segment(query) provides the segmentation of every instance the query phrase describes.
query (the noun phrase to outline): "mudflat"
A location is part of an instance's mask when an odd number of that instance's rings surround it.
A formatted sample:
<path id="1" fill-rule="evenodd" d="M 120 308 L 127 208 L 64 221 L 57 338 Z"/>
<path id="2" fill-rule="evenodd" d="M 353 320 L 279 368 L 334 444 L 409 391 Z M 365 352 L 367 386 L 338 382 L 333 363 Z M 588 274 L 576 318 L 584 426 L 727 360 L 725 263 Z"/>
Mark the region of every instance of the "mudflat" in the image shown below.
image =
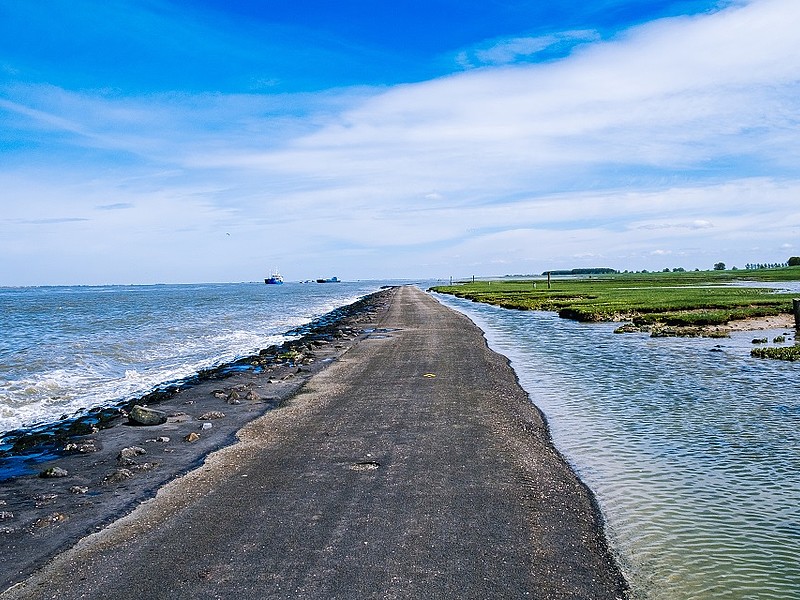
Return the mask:
<path id="1" fill-rule="evenodd" d="M 2 598 L 539 598 L 622 598 L 628 589 L 604 539 L 601 518 L 591 495 L 552 446 L 544 420 L 519 385 L 505 358 L 489 350 L 480 330 L 467 319 L 414 287 L 398 288 L 357 343 L 324 370 L 313 375 L 283 407 L 266 413 L 239 430 L 237 443 L 212 453 L 202 466 L 162 487 L 153 499 L 59 555 L 27 579 L 3 593 Z"/>

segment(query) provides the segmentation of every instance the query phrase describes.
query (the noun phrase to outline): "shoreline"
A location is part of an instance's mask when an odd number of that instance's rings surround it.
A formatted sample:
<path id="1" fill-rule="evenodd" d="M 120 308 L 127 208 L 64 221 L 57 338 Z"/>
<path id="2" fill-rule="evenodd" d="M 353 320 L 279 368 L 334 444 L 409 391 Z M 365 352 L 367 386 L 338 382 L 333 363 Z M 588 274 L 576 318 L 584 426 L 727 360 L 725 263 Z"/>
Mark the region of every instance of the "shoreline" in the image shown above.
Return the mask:
<path id="1" fill-rule="evenodd" d="M 141 530 L 142 518 L 147 532 L 153 524 L 150 515 L 159 505 L 173 501 L 185 508 L 185 493 L 195 496 L 194 486 L 200 481 L 205 494 L 212 493 L 222 480 L 231 477 L 230 470 L 238 471 L 241 459 L 247 462 L 251 444 L 258 446 L 283 432 L 270 433 L 277 422 L 293 426 L 298 412 L 318 410 L 301 400 L 309 393 L 307 383 L 315 387 L 333 376 L 323 367 L 332 364 L 342 371 L 340 358 L 367 339 L 392 338 L 391 329 L 384 331 L 374 327 L 356 331 L 346 317 L 339 325 L 347 335 L 326 354 L 315 348 L 316 360 L 309 368 L 301 367 L 285 379 L 265 378 L 265 374 L 238 373 L 222 381 L 201 382 L 186 390 L 179 390 L 170 400 L 176 409 L 166 425 L 153 428 L 117 426 L 94 435 L 104 438 L 95 452 L 72 454 L 54 462 L 68 466 L 92 463 L 96 480 L 105 468 L 106 475 L 99 485 L 113 488 L 113 494 L 97 492 L 98 496 L 111 496 L 112 502 L 87 493 L 64 495 L 64 481 L 34 478 L 39 488 L 59 489 L 62 493 L 40 493 L 33 512 L 44 515 L 15 531 L 5 530 L 4 549 L 12 551 L 16 564 L 0 584 L 14 598 L 19 591 L 25 597 L 21 581 L 55 557 L 58 564 L 62 559 L 61 551 L 74 547 L 67 554 L 75 554 L 79 548 L 106 544 L 102 540 L 117 536 L 131 527 Z M 526 471 L 535 472 L 534 485 L 543 486 L 541 493 L 550 496 L 546 512 L 554 509 L 549 504 L 554 503 L 583 531 L 578 542 L 569 535 L 560 541 L 569 545 L 569 551 L 582 556 L 597 569 L 588 581 L 577 582 L 549 581 L 550 574 L 536 574 L 551 589 L 573 585 L 591 589 L 600 585 L 616 590 L 615 595 L 597 597 L 624 597 L 628 589 L 610 552 L 603 528 L 602 516 L 593 493 L 576 475 L 553 445 L 544 415 L 521 388 L 506 358 L 490 350 L 481 331 L 464 316 L 452 311 L 471 328 L 479 332 L 484 348 L 478 354 L 489 356 L 489 370 L 505 381 L 512 374 L 513 383 L 502 383 L 509 397 L 492 397 L 491 419 L 511 420 L 493 433 L 499 443 L 509 446 L 509 458 Z M 235 405 L 224 408 L 225 418 L 202 420 L 200 411 L 225 400 L 214 397 L 214 391 L 233 392 L 255 391 L 266 402 Z M 374 293 L 366 298 L 377 302 L 352 318 L 359 324 L 385 312 L 395 291 Z M 566 561 L 584 577 L 588 568 L 563 548 L 557 547 L 546 550 L 553 565 Z M 541 516 L 544 529 L 536 534 L 552 545 L 564 525 L 553 513 L 548 517 Z M 194 460 L 184 461 L 183 467 L 167 477 L 162 464 L 154 461 L 185 455 L 187 447 L 195 450 Z M 62 512 L 66 495 L 87 500 L 76 504 L 75 510 L 84 510 L 83 514 Z M 132 460 L 116 453 L 137 441 L 147 454 L 135 453 Z M 565 481 L 556 484 L 552 481 L 555 476 L 540 465 L 539 461 L 551 461 Z M 86 515 L 101 502 L 106 517 L 89 523 Z M 528 443 L 551 458 L 525 456 Z M 199 433 L 200 440 L 186 443 L 180 436 L 186 431 Z M 261 396 L 266 385 L 281 388 L 280 392 L 268 397 Z M 367 460 L 356 464 L 370 470 L 380 463 Z M 117 477 L 127 459 L 131 476 Z M 528 494 L 524 489 L 514 489 L 511 496 Z M 225 464 L 225 458 L 237 456 L 239 460 Z M 14 533 L 18 533 L 16 543 L 8 544 Z M 99 536 L 85 537 L 94 530 L 100 531 Z M 209 429 L 198 429 L 203 423 L 212 425 Z M 45 554 L 42 547 L 44 542 L 51 549 Z M 286 460 L 297 460 L 296 456 L 287 456 Z M 467 447 L 475 442 L 463 440 Z M 8 570 L 13 565 L 4 559 Z M 168 442 L 158 440 L 165 437 L 171 438 Z M 598 574 L 603 583 L 594 580 Z"/>
<path id="2" fill-rule="evenodd" d="M 386 301 L 388 291 L 381 290 L 335 310 L 298 329 L 302 334 L 300 338 L 207 370 L 187 379 L 167 383 L 144 396 L 109 407 L 95 409 L 71 419 L 3 434 L 15 446 L 2 459 L 0 486 L 0 593 L 88 535 L 121 518 L 147 499 L 152 498 L 163 486 L 199 467 L 210 453 L 236 443 L 239 431 L 253 420 L 284 405 L 312 377 L 347 352 L 364 334 L 361 327 Z M 128 424 L 127 412 L 137 403 L 168 413 L 167 423 L 151 427 Z M 57 466 L 68 473 L 64 478 L 42 478 L 38 474 Z M 125 448 L 141 448 L 146 452 L 131 460 L 120 456 Z M 194 432 L 200 437 L 193 442 L 184 439 Z"/>

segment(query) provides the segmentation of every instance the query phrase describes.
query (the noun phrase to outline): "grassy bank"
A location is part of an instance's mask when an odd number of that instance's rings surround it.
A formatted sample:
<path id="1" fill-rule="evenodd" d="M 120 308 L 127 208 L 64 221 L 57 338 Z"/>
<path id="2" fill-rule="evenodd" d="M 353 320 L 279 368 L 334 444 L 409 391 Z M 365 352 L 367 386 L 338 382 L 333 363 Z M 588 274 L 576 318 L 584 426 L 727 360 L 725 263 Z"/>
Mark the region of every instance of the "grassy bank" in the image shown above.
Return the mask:
<path id="1" fill-rule="evenodd" d="M 561 317 L 587 322 L 612 321 L 629 321 L 629 330 L 649 330 L 656 334 L 669 334 L 672 327 L 677 335 L 710 334 L 710 327 L 724 326 L 731 321 L 791 313 L 793 294 L 777 293 L 768 288 L 752 287 L 736 287 L 730 284 L 743 281 L 800 281 L 800 266 L 774 269 L 664 273 L 623 273 L 579 278 L 553 278 L 549 289 L 546 281 L 518 280 L 484 281 L 432 288 L 438 292 L 513 309 L 556 311 Z"/>

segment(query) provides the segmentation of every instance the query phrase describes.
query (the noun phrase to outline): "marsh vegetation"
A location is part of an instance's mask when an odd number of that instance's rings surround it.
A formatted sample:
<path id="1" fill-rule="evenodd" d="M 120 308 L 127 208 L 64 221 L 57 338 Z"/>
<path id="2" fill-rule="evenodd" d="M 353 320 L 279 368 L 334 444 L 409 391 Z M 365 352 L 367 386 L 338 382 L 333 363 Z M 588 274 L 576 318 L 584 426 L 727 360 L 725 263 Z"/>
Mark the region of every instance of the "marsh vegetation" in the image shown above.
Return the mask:
<path id="1" fill-rule="evenodd" d="M 553 278 L 550 284 L 541 280 L 478 281 L 449 286 L 436 286 L 435 291 L 511 309 L 554 311 L 561 317 L 586 322 L 627 321 L 618 331 L 650 331 L 655 335 L 725 335 L 721 328 L 733 321 L 792 313 L 792 298 L 797 293 L 778 293 L 772 287 L 742 286 L 736 283 L 751 281 L 775 282 L 800 280 L 800 267 L 784 267 L 775 269 L 642 273 L 617 273 L 578 278 Z"/>

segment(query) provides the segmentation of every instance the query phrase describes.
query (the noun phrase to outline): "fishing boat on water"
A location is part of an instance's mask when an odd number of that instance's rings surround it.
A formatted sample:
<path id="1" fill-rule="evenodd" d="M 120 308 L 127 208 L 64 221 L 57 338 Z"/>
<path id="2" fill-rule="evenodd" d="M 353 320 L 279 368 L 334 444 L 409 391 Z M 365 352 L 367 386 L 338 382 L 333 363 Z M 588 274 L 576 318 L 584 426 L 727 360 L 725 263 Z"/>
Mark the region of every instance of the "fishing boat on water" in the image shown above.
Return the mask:
<path id="1" fill-rule="evenodd" d="M 284 282 L 282 275 L 276 269 L 270 277 L 265 278 L 265 284 L 272 284 L 274 285 L 279 284 L 283 284 Z"/>

